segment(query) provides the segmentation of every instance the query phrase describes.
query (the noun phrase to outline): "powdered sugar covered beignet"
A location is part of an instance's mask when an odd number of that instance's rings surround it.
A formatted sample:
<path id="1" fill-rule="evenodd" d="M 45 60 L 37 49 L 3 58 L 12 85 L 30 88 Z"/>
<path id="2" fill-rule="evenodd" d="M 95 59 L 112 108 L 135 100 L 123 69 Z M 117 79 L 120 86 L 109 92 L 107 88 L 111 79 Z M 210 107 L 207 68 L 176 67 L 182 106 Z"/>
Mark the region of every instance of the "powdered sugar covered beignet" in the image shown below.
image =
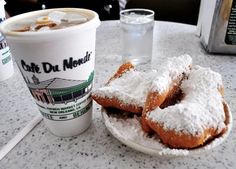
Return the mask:
<path id="1" fill-rule="evenodd" d="M 132 63 L 128 62 L 123 64 L 122 64 L 116 72 L 109 80 L 105 86 L 96 90 L 95 89 L 92 93 L 92 97 L 96 102 L 104 107 L 112 107 L 131 112 L 137 113 L 141 113 L 142 111 L 142 106 L 144 101 L 139 100 L 140 96 L 141 98 L 143 93 L 147 91 L 143 88 L 141 88 L 142 92 L 136 92 L 140 89 L 136 88 L 137 84 L 140 84 L 140 82 L 144 82 L 143 79 L 143 73 L 134 70 L 134 66 Z M 144 85 L 145 87 L 148 85 Z"/>
<path id="2" fill-rule="evenodd" d="M 182 80 L 189 74 L 191 68 L 192 62 L 192 58 L 188 55 L 187 54 L 177 57 L 168 58 L 158 69 L 157 75 L 158 74 L 157 78 L 154 78 L 151 84 L 147 98 L 144 109 L 143 109 L 141 122 L 143 130 L 149 133 L 151 131 L 150 128 L 146 122 L 145 117 L 146 119 L 146 113 L 153 110 L 158 107 L 169 97 L 174 97 L 175 94 L 178 93 L 179 87 Z"/>
<path id="3" fill-rule="evenodd" d="M 149 72 L 140 72 L 133 69 L 134 68 L 127 69 L 127 71 L 122 71 L 122 73 L 116 73 L 106 86 L 95 90 L 92 94 L 93 99 L 101 105 L 105 107 L 114 107 L 123 110 L 135 113 L 142 113 L 143 108 L 146 100 L 147 94 L 150 90 L 157 90 L 161 93 L 167 90 L 167 85 L 172 83 L 172 80 L 186 72 L 187 68 L 189 71 L 189 67 L 191 64 L 192 60 L 189 55 L 181 55 L 183 56 L 169 58 L 163 63 L 158 67 L 158 70 L 153 70 Z M 157 89 L 157 86 L 152 84 L 160 84 Z M 122 68 L 119 68 L 118 72 Z M 120 67 L 124 67 L 123 65 Z"/>
<path id="4" fill-rule="evenodd" d="M 136 113 L 141 113 L 144 105 L 146 96 L 148 91 L 148 89 L 150 86 L 150 79 L 152 79 L 155 75 L 155 71 L 154 71 L 147 73 L 136 71 L 133 69 L 122 74 L 122 76 L 118 78 L 116 78 L 112 80 L 105 86 L 94 91 L 93 91 L 92 95 L 93 99 L 103 106 L 106 107 L 113 107 L 131 112 Z"/>
<path id="5" fill-rule="evenodd" d="M 157 77 L 153 79 L 151 87 L 151 92 L 157 92 L 160 94 L 165 93 L 173 83 L 173 81 L 174 81 L 184 74 L 188 74 L 190 71 L 190 70 L 192 63 L 192 58 L 187 54 L 176 57 L 174 57 L 166 58 L 168 59 L 161 64 L 160 64 L 158 68 Z"/>
<path id="6" fill-rule="evenodd" d="M 187 80 L 183 80 L 182 84 L 180 87 L 184 95 L 183 99 L 178 103 L 174 105 L 167 107 L 163 109 L 159 108 L 159 107 L 152 111 L 147 113 L 146 119 L 148 124 L 153 130 L 157 132 L 163 142 L 173 148 L 192 148 L 197 147 L 203 144 L 208 140 L 217 136 L 222 133 L 226 130 L 225 119 L 225 112 L 223 104 L 223 86 L 222 82 L 221 75 L 213 71 L 208 68 L 203 68 L 199 66 L 195 66 L 189 75 Z"/>

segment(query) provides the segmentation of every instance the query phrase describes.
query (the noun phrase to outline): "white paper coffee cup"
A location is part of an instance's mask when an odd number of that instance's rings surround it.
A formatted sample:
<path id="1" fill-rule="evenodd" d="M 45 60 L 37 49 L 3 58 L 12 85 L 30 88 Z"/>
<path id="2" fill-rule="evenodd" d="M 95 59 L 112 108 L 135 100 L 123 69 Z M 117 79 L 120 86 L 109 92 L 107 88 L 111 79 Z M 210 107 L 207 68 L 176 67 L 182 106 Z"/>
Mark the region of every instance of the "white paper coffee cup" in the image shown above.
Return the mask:
<path id="1" fill-rule="evenodd" d="M 92 116 L 92 100 L 90 94 L 92 88 L 93 82 L 95 58 L 95 49 L 96 29 L 100 23 L 97 13 L 90 10 L 74 8 L 63 8 L 59 9 L 52 9 L 27 13 L 16 16 L 6 20 L 0 27 L 0 30 L 5 34 L 11 49 L 13 55 L 33 97 L 40 111 L 44 118 L 44 121 L 49 130 L 55 135 L 65 137 L 79 134 L 88 128 L 91 122 Z M 90 19 L 90 20 L 82 24 L 61 29 L 53 30 L 42 32 L 17 32 L 9 31 L 10 25 L 30 16 L 35 16 L 44 15 L 55 10 L 64 11 L 71 11 L 81 13 L 87 15 Z"/>
<path id="2" fill-rule="evenodd" d="M 6 41 L 4 36 L 3 36 L 1 32 L 0 33 L 0 81 L 6 80 L 7 79 L 13 75 L 14 71 L 12 59 L 11 53 L 8 45 Z M 5 20 L 5 10 L 4 5 L 6 4 L 4 0 L 0 0 L 0 23 Z"/>

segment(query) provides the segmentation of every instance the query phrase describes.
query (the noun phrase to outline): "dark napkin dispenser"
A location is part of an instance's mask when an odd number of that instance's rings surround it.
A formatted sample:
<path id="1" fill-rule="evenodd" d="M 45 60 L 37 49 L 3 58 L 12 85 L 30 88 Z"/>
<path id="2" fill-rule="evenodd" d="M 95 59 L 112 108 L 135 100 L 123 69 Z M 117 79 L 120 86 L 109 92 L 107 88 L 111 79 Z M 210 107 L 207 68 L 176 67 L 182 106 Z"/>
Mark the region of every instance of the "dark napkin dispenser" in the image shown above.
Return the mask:
<path id="1" fill-rule="evenodd" d="M 199 15 L 198 26 L 198 34 L 200 35 L 200 39 L 202 44 L 206 50 L 207 51 L 211 53 L 236 54 L 236 0 L 202 0 L 201 3 Z"/>

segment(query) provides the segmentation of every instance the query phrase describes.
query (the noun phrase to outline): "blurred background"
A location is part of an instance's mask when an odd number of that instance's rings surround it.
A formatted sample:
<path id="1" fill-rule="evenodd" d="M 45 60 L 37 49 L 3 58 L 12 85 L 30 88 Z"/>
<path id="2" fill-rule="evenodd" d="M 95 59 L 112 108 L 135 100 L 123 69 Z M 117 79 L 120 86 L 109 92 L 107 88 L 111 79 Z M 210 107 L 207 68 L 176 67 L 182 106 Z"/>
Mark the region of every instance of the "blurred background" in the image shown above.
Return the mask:
<path id="1" fill-rule="evenodd" d="M 23 13 L 36 10 L 53 8 L 68 7 L 87 8 L 95 11 L 98 13 L 101 20 L 114 20 L 119 19 L 119 14 L 120 10 L 124 9 L 135 8 L 145 8 L 150 9 L 155 11 L 155 20 L 170 21 L 190 24 L 195 25 L 197 24 L 198 14 L 199 12 L 200 0 L 5 0 L 7 3 L 5 8 L 9 16 L 12 16 Z"/>

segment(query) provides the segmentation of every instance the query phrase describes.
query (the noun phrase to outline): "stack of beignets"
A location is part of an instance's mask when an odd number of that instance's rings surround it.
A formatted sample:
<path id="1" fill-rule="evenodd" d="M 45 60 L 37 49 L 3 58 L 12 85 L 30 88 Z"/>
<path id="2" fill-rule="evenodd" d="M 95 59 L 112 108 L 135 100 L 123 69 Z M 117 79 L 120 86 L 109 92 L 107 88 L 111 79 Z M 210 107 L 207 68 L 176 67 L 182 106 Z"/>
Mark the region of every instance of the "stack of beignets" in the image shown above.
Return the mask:
<path id="1" fill-rule="evenodd" d="M 192 58 L 188 55 L 181 55 L 183 56 L 168 58 L 164 63 L 159 66 L 157 71 L 151 71 L 147 73 L 136 71 L 131 63 L 123 64 L 105 86 L 94 91 L 93 90 L 92 97 L 96 102 L 104 107 L 112 107 L 141 115 L 141 124 L 144 131 L 148 133 L 155 132 L 160 138 L 163 143 L 172 148 L 194 148 L 202 145 L 209 140 L 214 138 L 226 131 L 226 127 L 225 122 L 226 120 L 223 97 L 223 86 L 220 74 L 214 72 L 208 68 L 203 68 L 199 66 L 192 66 Z"/>
<path id="2" fill-rule="evenodd" d="M 197 147 L 204 144 L 208 140 L 213 138 L 226 131 L 225 119 L 226 120 L 222 96 L 223 94 L 223 86 L 221 76 L 217 73 L 207 68 L 203 68 L 199 66 L 194 66 L 191 72 L 188 77 L 188 79 L 184 80 L 180 86 L 181 92 L 182 90 L 184 96 L 180 102 L 162 109 L 158 106 L 152 111 L 146 111 L 148 112 L 146 116 L 145 121 L 160 137 L 163 143 L 168 145 L 173 148 L 192 148 Z"/>
<path id="3" fill-rule="evenodd" d="M 113 75 L 105 86 L 93 91 L 92 96 L 95 101 L 99 104 L 105 107 L 114 107 L 123 110 L 139 114 L 141 114 L 143 110 L 148 92 L 151 88 L 155 88 L 161 94 L 159 104 L 161 104 L 164 100 L 164 95 L 168 95 L 169 89 L 173 86 L 178 84 L 181 80 L 185 74 L 189 72 L 192 61 L 191 57 L 188 55 L 183 55 L 179 57 L 174 57 L 166 60 L 166 62 L 162 65 L 160 65 L 158 70 L 153 70 L 149 72 L 142 72 L 136 71 L 131 63 L 126 63 L 120 66 L 116 73 Z"/>

